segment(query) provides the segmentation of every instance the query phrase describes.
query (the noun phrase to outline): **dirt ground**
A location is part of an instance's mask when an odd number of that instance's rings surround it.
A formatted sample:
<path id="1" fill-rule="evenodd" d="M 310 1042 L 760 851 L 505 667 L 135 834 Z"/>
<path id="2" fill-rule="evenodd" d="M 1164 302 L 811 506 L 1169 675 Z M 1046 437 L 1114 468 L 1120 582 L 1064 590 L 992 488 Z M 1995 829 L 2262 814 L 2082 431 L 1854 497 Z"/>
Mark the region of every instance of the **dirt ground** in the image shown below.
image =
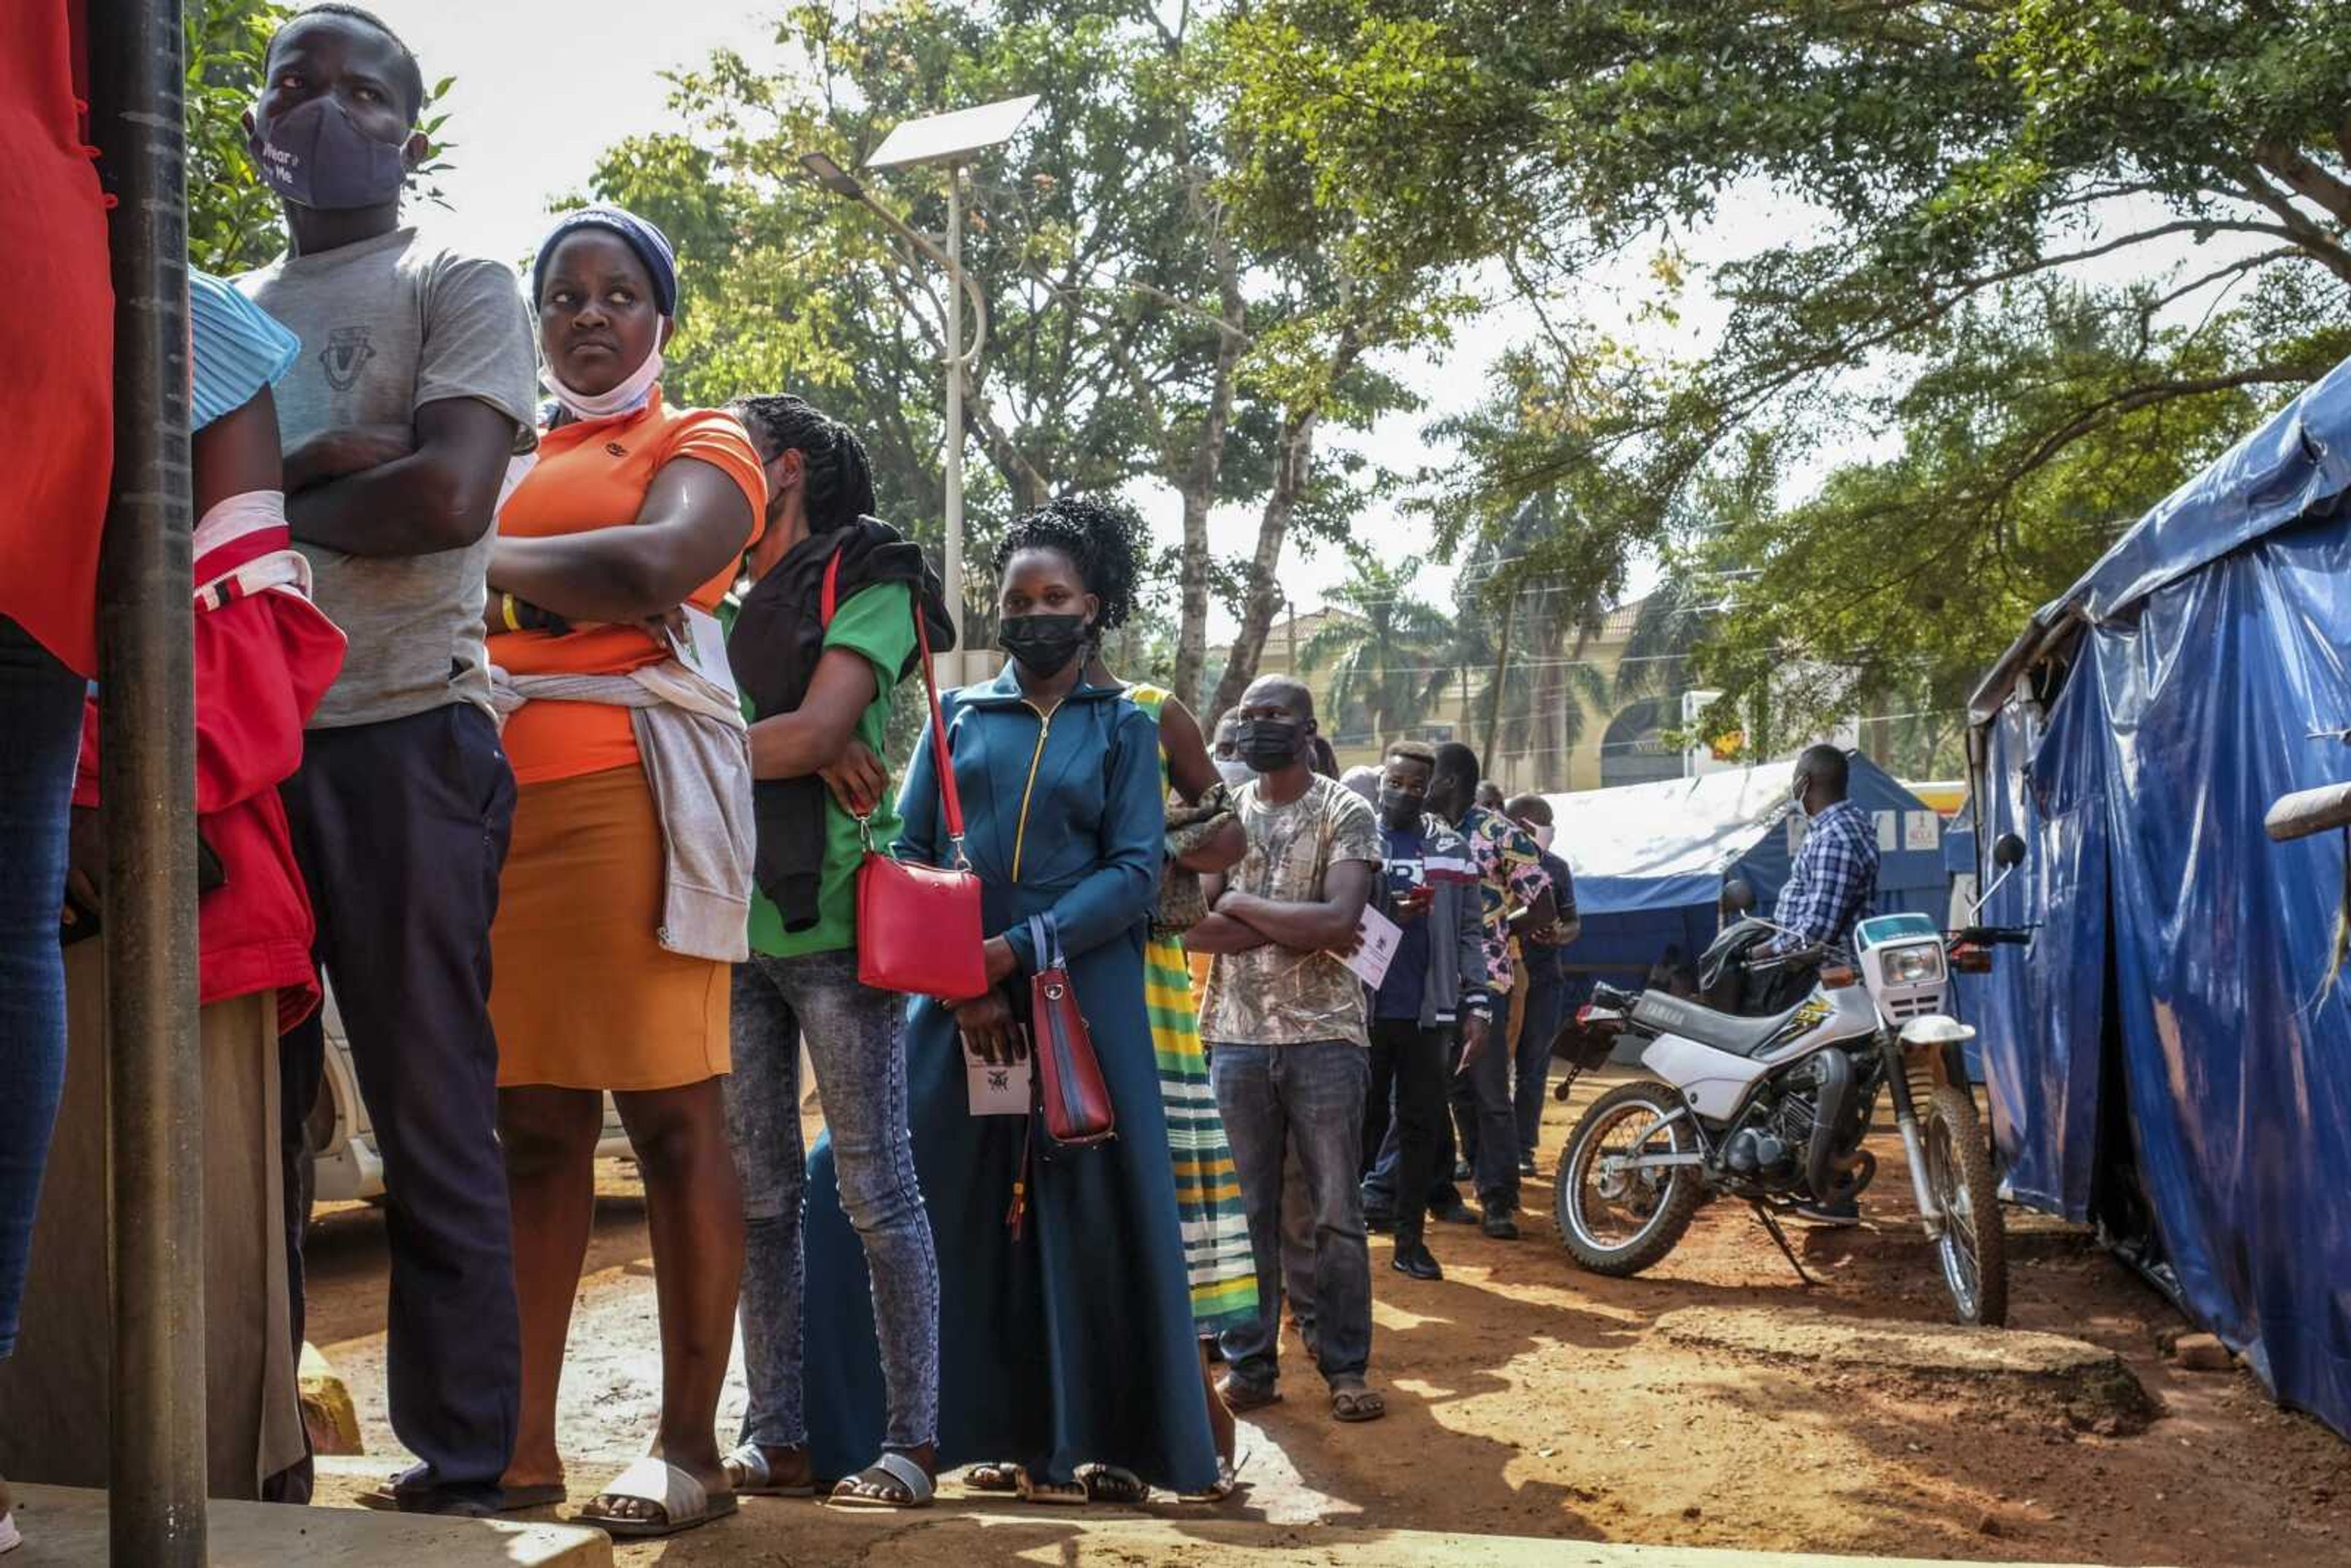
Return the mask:
<path id="1" fill-rule="evenodd" d="M 2077 1231 L 2011 1209 L 2011 1326 L 2075 1335 L 2120 1354 L 2161 1410 L 2140 1432 L 2022 1385 L 1937 1379 L 1688 1346 L 1652 1331 L 1662 1313 L 1690 1307 L 1807 1309 L 1882 1322 L 1940 1322 L 1949 1304 L 1909 1205 L 1898 1142 L 1882 1136 L 1865 1228 L 1793 1233 L 1817 1288 L 1804 1288 L 1743 1207 L 1706 1208 L 1679 1249 L 1647 1278 L 1618 1282 L 1581 1272 L 1557 1244 L 1549 1177 L 1529 1182 L 1520 1242 L 1490 1242 L 1471 1228 L 1432 1228 L 1447 1280 L 1422 1285 L 1390 1271 L 1386 1239 L 1373 1239 L 1377 1315 L 1374 1374 L 1390 1388 L 1390 1418 L 1347 1428 L 1330 1420 L 1312 1368 L 1290 1340 L 1285 1401 L 1243 1425 L 1246 1492 L 1214 1518 L 1689 1546 L 2205 1568 L 2351 1563 L 2351 1449 L 2314 1421 L 2276 1408 L 2249 1374 L 2183 1372 L 2160 1354 L 2158 1335 L 2182 1326 L 2168 1304 Z M 562 1419 L 576 1498 L 642 1448 L 660 1380 L 643 1208 L 632 1167 L 613 1161 L 600 1174 L 603 1202 L 564 1384 Z M 312 1246 L 311 1335 L 352 1385 L 371 1455 L 396 1451 L 381 1405 L 383 1241 L 375 1212 L 356 1206 L 321 1214 Z M 623 1551 L 628 1563 L 815 1561 L 773 1553 L 773 1533 L 741 1534 L 770 1511 L 805 1504 L 768 1504 L 676 1544 Z M 1606 1086 L 1588 1081 L 1546 1117 L 1546 1169 L 1580 1109 Z M 728 1433 L 741 1407 L 737 1380 L 720 1419 Z M 1173 1503 L 1152 1510 L 1172 1520 L 1205 1517 Z"/>

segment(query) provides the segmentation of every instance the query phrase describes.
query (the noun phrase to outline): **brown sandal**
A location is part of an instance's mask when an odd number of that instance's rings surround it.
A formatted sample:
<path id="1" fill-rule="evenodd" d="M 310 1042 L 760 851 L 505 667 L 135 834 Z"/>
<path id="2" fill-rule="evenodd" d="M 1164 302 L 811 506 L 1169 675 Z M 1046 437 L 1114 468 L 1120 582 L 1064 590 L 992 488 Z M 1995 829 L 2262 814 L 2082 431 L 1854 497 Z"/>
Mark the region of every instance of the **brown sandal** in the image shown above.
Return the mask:
<path id="1" fill-rule="evenodd" d="M 1217 1392 L 1228 1410 L 1236 1414 L 1243 1414 L 1266 1407 L 1280 1402 L 1283 1396 L 1276 1386 L 1259 1387 L 1228 1373 L 1217 1383 Z"/>
<path id="2" fill-rule="evenodd" d="M 1369 1422 L 1382 1417 L 1387 1413 L 1384 1396 L 1378 1392 L 1364 1386 L 1334 1390 L 1331 1397 L 1332 1411 L 1336 1420 L 1352 1423 Z"/>

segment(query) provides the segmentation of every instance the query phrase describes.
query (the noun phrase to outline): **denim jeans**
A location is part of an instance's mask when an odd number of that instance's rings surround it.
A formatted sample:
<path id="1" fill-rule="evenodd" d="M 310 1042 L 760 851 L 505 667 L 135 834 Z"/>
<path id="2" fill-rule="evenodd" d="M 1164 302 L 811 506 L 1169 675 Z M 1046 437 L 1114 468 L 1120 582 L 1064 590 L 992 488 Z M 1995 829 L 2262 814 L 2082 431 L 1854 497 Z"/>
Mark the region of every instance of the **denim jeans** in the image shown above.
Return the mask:
<path id="1" fill-rule="evenodd" d="M 1531 964 L 1520 1004 L 1524 1015 L 1516 1049 L 1514 1098 L 1519 1150 L 1531 1157 L 1538 1147 L 1541 1119 L 1549 1087 L 1548 1081 L 1552 1047 L 1562 1024 L 1565 996 L 1565 982 L 1555 967 L 1537 968 Z"/>
<path id="2" fill-rule="evenodd" d="M 1278 1378 L 1279 1337 L 1283 1293 L 1281 1255 L 1285 1157 L 1294 1145 L 1315 1224 L 1313 1334 L 1319 1366 L 1328 1383 L 1360 1380 L 1368 1364 L 1371 1336 L 1371 1287 L 1368 1249 L 1358 1178 L 1364 1101 L 1370 1077 L 1365 1048 L 1350 1040 L 1270 1046 L 1216 1042 L 1210 1050 L 1212 1081 L 1239 1176 L 1258 1277 L 1259 1303 L 1257 1318 L 1225 1332 L 1221 1343 L 1233 1375 L 1247 1386 L 1270 1389 Z"/>
<path id="3" fill-rule="evenodd" d="M 58 930 L 64 902 L 70 801 L 79 746 L 85 683 L 11 620 L 0 616 L 0 1360 L 14 1351 L 43 1171 L 63 1086 L 67 1048 L 65 986 Z"/>
<path id="4" fill-rule="evenodd" d="M 727 1116 L 746 1208 L 746 1261 L 739 1310 L 749 1396 L 742 1439 L 771 1448 L 797 1448 L 808 1442 L 803 1396 L 803 1200 L 806 1167 L 800 1117 L 798 1051 L 803 1032 L 835 1153 L 841 1205 L 865 1247 L 887 1406 L 884 1448 L 907 1451 L 934 1443 L 937 1437 L 940 1286 L 935 1243 L 917 1181 L 910 1137 L 903 998 L 860 985 L 852 949 L 783 958 L 757 955 L 734 968 L 732 981 L 732 1074 L 725 1080 Z"/>

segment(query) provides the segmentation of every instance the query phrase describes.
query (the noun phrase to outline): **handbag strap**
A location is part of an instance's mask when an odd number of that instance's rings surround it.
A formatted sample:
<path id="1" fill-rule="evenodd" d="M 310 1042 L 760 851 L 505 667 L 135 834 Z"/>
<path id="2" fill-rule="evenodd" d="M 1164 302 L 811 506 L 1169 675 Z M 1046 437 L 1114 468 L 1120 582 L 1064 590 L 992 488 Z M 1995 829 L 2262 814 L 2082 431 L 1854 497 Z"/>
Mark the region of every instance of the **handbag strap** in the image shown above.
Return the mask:
<path id="1" fill-rule="evenodd" d="M 1049 913 L 1029 916 L 1028 923 L 1035 952 L 1037 966 L 1039 972 L 1066 968 L 1066 960 L 1060 947 L 1057 924 L 1053 916 Z"/>
<path id="2" fill-rule="evenodd" d="M 939 780 L 946 822 L 956 867 L 969 869 L 965 851 L 965 824 L 946 727 L 931 646 L 919 591 L 913 596 L 913 608 L 930 714 L 935 768 Z"/>

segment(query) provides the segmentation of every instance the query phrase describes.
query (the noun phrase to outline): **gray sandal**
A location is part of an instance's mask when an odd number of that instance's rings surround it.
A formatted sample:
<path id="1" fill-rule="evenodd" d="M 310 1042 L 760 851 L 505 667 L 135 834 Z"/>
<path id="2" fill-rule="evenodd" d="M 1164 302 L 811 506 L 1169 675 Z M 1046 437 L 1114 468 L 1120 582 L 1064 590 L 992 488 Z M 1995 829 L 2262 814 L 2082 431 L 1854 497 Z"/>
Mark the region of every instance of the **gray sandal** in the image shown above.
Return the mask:
<path id="1" fill-rule="evenodd" d="M 797 1499 L 810 1499 L 816 1495 L 812 1479 L 792 1484 L 777 1484 L 764 1449 L 758 1443 L 746 1440 L 721 1460 L 738 1496 Z"/>
<path id="2" fill-rule="evenodd" d="M 828 1500 L 834 1506 L 852 1509 L 913 1510 L 929 1507 L 936 1493 L 933 1478 L 917 1463 L 904 1454 L 885 1450 L 864 1470 L 836 1484 Z M 893 1486 L 900 1490 L 895 1496 L 883 1489 Z"/>

